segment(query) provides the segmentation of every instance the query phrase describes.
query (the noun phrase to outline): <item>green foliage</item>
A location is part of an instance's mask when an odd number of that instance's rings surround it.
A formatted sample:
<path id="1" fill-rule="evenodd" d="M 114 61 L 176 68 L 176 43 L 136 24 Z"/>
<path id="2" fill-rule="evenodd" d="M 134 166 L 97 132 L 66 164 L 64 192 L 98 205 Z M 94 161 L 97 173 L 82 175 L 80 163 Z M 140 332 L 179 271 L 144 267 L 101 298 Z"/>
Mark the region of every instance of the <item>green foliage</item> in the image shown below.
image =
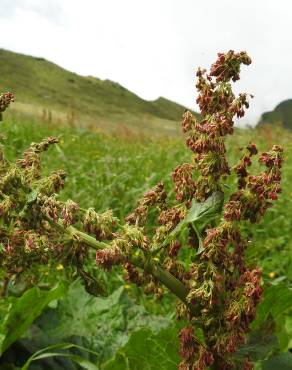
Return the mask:
<path id="1" fill-rule="evenodd" d="M 267 287 L 264 292 L 264 296 L 263 300 L 259 305 L 257 311 L 257 318 L 253 325 L 255 328 L 261 325 L 267 318 L 270 314 L 275 321 L 284 313 L 289 309 L 292 309 L 292 289 L 290 289 L 284 285 L 272 285 L 274 286 Z"/>
<path id="2" fill-rule="evenodd" d="M 262 370 L 273 370 L 277 369 L 286 370 L 291 370 L 292 368 L 292 354 L 290 353 L 283 353 L 276 356 L 272 357 L 265 362 L 263 364 Z"/>
<path id="3" fill-rule="evenodd" d="M 66 350 L 70 349 L 75 348 L 82 351 L 94 353 L 81 346 L 76 345 L 71 343 L 59 343 L 47 347 L 34 353 L 26 362 L 22 367 L 21 370 L 28 370 L 32 362 L 43 359 L 47 358 L 58 357 L 67 357 L 72 361 L 76 363 L 83 368 L 87 370 L 99 370 L 99 368 L 93 363 L 89 361 L 85 358 L 80 356 L 68 353 L 56 352 L 54 351 L 59 350 Z"/>
<path id="4" fill-rule="evenodd" d="M 177 353 L 178 349 L 177 331 L 173 328 L 162 329 L 158 334 L 153 334 L 153 332 L 148 329 L 142 329 L 134 332 L 127 343 L 121 348 L 117 352 L 113 359 L 102 365 L 101 370 L 115 370 L 124 369 L 139 370 L 143 369 L 148 370 L 154 370 L 158 369 L 165 370 L 173 370 L 177 369 L 179 358 Z"/>
<path id="5" fill-rule="evenodd" d="M 41 314 L 44 309 L 51 301 L 59 298 L 65 294 L 66 289 L 64 285 L 59 284 L 59 285 L 49 291 L 45 291 L 35 287 L 28 290 L 19 298 L 11 297 L 0 301 L 0 313 L 1 317 L 0 328 L 0 356 L 14 342 L 27 330 L 35 319 Z"/>
<path id="6" fill-rule="evenodd" d="M 77 281 L 69 287 L 68 291 L 58 302 L 56 308 L 47 309 L 31 329 L 27 336 L 26 344 L 28 339 L 31 346 L 33 343 L 33 348 L 37 348 L 42 345 L 58 342 L 69 341 L 76 344 L 80 344 L 84 347 L 97 353 L 97 360 L 100 364 L 113 356 L 118 349 L 126 344 L 134 331 L 145 328 L 155 334 L 173 323 L 170 318 L 149 314 L 143 306 L 135 304 L 129 297 L 125 288 L 121 287 L 105 298 L 97 298 L 93 297 L 86 292 L 80 282 L 81 281 Z"/>
<path id="7" fill-rule="evenodd" d="M 217 218 L 222 209 L 224 197 L 224 193 L 218 191 L 215 192 L 203 202 L 197 202 L 194 198 L 192 201 L 191 206 L 186 215 L 184 219 L 178 223 L 174 230 L 170 233 L 168 238 L 165 240 L 164 245 L 166 245 L 178 235 L 184 231 L 190 224 L 196 233 L 199 240 L 199 246 L 198 253 L 202 252 L 202 245 L 201 232 L 205 229 L 207 225 L 211 225 L 213 221 Z"/>

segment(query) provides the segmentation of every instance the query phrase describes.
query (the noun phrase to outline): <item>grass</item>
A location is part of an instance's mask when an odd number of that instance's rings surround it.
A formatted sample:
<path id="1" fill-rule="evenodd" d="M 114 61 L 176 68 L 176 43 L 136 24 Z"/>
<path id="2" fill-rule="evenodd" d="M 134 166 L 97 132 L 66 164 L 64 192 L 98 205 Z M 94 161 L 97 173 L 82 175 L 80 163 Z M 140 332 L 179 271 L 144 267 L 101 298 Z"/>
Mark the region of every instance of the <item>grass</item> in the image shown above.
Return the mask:
<path id="1" fill-rule="evenodd" d="M 93 133 L 85 129 L 66 128 L 37 123 L 33 121 L 23 121 L 9 120 L 1 123 L 1 132 L 7 137 L 6 144 L 6 152 L 10 159 L 20 156 L 22 151 L 33 141 L 38 141 L 47 136 L 59 136 L 59 144 L 49 151 L 44 157 L 43 168 L 46 173 L 60 168 L 65 169 L 68 175 L 66 186 L 62 193 L 63 199 L 71 198 L 86 207 L 94 207 L 100 211 L 113 208 L 115 214 L 121 218 L 125 217 L 135 205 L 138 198 L 148 189 L 160 181 L 164 182 L 168 190 L 171 190 L 171 173 L 177 164 L 191 160 L 191 153 L 185 149 L 182 135 L 177 138 L 153 138 L 145 136 L 115 134 L 108 135 Z M 284 145 L 285 151 L 285 162 L 282 183 L 283 192 L 273 208 L 269 210 L 260 224 L 249 227 L 246 231 L 252 242 L 248 254 L 251 262 L 256 260 L 263 268 L 265 278 L 269 281 L 280 278 L 287 282 L 292 282 L 292 272 L 290 267 L 292 263 L 292 242 L 291 238 L 292 228 L 291 186 L 292 178 L 292 153 L 291 134 L 279 128 L 274 130 L 268 127 L 255 130 L 237 130 L 235 135 L 228 139 L 228 154 L 231 165 L 235 164 L 240 155 L 239 147 L 243 146 L 249 142 L 255 141 L 261 151 L 267 150 L 275 143 Z M 235 185 L 236 180 L 235 176 L 229 180 L 229 185 Z"/>

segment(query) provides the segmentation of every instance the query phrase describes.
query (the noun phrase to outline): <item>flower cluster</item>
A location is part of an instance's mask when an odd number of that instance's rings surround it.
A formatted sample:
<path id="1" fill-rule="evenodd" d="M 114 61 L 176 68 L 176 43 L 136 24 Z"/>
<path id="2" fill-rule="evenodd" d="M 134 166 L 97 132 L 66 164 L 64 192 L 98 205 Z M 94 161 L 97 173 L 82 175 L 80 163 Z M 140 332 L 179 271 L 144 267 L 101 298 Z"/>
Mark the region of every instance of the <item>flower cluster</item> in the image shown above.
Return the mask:
<path id="1" fill-rule="evenodd" d="M 252 147 L 253 152 L 251 152 L 250 146 L 248 147 L 250 155 L 243 156 L 239 165 L 235 166 L 235 171 L 238 177 L 238 190 L 230 196 L 230 202 L 226 204 L 225 211 L 225 219 L 234 219 L 235 216 L 238 219 L 249 220 L 252 222 L 258 222 L 265 213 L 268 208 L 272 206 L 272 201 L 278 199 L 278 195 L 281 191 L 280 183 L 281 177 L 281 168 L 283 160 L 283 149 L 279 146 L 274 146 L 271 151 L 263 153 L 259 158 L 259 163 L 260 163 L 266 166 L 266 170 L 258 175 L 249 175 L 245 167 L 251 164 L 250 159 L 251 155 L 257 153 L 254 143 Z"/>
<path id="2" fill-rule="evenodd" d="M 131 214 L 127 216 L 126 221 L 131 224 L 142 225 L 145 223 L 148 213 L 151 207 L 158 205 L 161 207 L 163 207 L 167 195 L 165 191 L 163 183 L 159 183 L 152 189 L 146 192 L 143 196 L 138 202 L 137 206 Z"/>
<path id="3" fill-rule="evenodd" d="M 190 326 L 182 329 L 179 334 L 180 344 L 180 354 L 183 359 L 179 366 L 179 370 L 188 370 L 190 369 L 195 370 L 199 370 L 204 369 L 210 365 L 212 365 L 214 361 L 212 353 L 207 350 L 199 341 L 196 337 L 192 326 Z"/>
<path id="4" fill-rule="evenodd" d="M 103 240 L 110 239 L 113 235 L 113 230 L 115 229 L 118 219 L 113 216 L 113 212 L 110 210 L 100 214 L 96 212 L 93 208 L 89 208 L 85 213 L 83 221 L 83 227 L 85 231 L 91 234 L 94 234 L 98 240 Z"/>
<path id="5" fill-rule="evenodd" d="M 226 151 L 224 143 L 224 136 L 233 133 L 234 117 L 242 117 L 244 114 L 244 109 L 248 107 L 248 98 L 247 94 L 240 94 L 237 98 L 232 91 L 230 80 L 236 81 L 239 77 L 240 64 L 250 64 L 251 60 L 245 52 L 237 53 L 230 51 L 226 54 L 218 53 L 218 60 L 212 65 L 210 74 L 207 74 L 206 70 L 199 69 L 197 73 L 198 81 L 196 85 L 198 92 L 197 102 L 200 108 L 203 119 L 199 121 L 189 112 L 185 113 L 182 125 L 184 132 L 188 134 L 187 145 L 195 154 L 194 159 L 195 163 L 200 175 L 195 184 L 192 184 L 192 190 L 198 200 L 203 200 L 214 191 L 219 189 L 219 179 L 230 174 L 230 170 L 226 158 Z M 216 77 L 216 81 L 213 81 L 212 77 Z"/>
<path id="6" fill-rule="evenodd" d="M 7 92 L 0 95 L 0 112 L 4 112 L 9 106 L 11 102 L 14 102 L 14 96 L 11 92 Z"/>
<path id="7" fill-rule="evenodd" d="M 222 221 L 215 227 L 206 229 L 201 235 L 203 239 L 203 247 L 195 261 L 191 265 L 188 273 L 172 274 L 189 286 L 187 302 L 196 307 L 202 317 L 192 317 L 194 322 L 200 324 L 204 333 L 205 343 L 209 361 L 204 363 L 206 354 L 193 339 L 192 329 L 188 327 L 180 333 L 182 363 L 181 369 L 203 369 L 212 364 L 217 369 L 233 369 L 238 365 L 232 355 L 245 341 L 246 336 L 250 329 L 250 323 L 254 320 L 256 307 L 261 298 L 261 271 L 255 266 L 246 266 L 244 255 L 248 244 L 242 235 L 239 222 L 243 221 L 258 222 L 280 193 L 280 172 L 283 159 L 283 149 L 275 145 L 271 151 L 261 154 L 258 162 L 266 166 L 266 170 L 257 175 L 251 175 L 248 170 L 252 163 L 251 159 L 258 153 L 255 144 L 249 144 L 244 150 L 243 156 L 233 169 L 238 178 L 238 188 L 224 205 Z M 232 91 L 230 81 L 235 81 L 239 79 L 240 64 L 250 64 L 251 60 L 245 52 L 237 53 L 230 51 L 225 54 L 218 54 L 218 59 L 212 66 L 209 74 L 204 70 L 199 69 L 197 74 L 198 80 L 197 87 L 199 94 L 197 100 L 202 116 L 200 121 L 189 112 L 184 113 L 182 125 L 183 131 L 187 136 L 186 144 L 194 154 L 194 164 L 180 166 L 174 173 L 176 198 L 188 207 L 193 198 L 203 203 L 214 191 L 221 190 L 220 180 L 232 173 L 227 161 L 224 136 L 233 133 L 234 117 L 243 117 L 244 109 L 249 107 L 247 94 L 241 94 L 236 98 Z M 246 357 L 240 364 L 241 368 L 252 369 L 252 363 Z M 189 312 L 184 314 L 180 304 L 178 317 L 189 317 Z M 198 173 L 198 178 L 193 177 Z"/>

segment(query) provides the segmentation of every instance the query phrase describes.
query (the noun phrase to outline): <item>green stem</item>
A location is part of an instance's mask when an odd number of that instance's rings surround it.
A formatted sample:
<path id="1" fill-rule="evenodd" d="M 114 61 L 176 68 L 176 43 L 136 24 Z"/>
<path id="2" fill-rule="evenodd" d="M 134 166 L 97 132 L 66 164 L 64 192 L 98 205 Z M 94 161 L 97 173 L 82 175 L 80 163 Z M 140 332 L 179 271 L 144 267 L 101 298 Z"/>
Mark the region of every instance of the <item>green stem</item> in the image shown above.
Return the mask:
<path id="1" fill-rule="evenodd" d="M 131 257 L 130 262 L 137 267 L 141 268 L 151 275 L 170 290 L 174 294 L 185 304 L 187 305 L 190 310 L 194 315 L 199 313 L 194 306 L 188 303 L 186 298 L 189 292 L 188 288 L 184 284 L 171 274 L 165 270 L 156 263 L 152 261 L 146 261 L 140 257 Z M 70 226 L 65 230 L 75 237 L 90 247 L 97 250 L 107 248 L 108 244 L 102 241 L 98 241 L 93 237 L 85 233 L 80 231 L 72 226 Z"/>
<path id="2" fill-rule="evenodd" d="M 189 309 L 193 315 L 198 315 L 198 311 L 195 306 L 187 302 L 187 296 L 189 292 L 188 288 L 179 280 L 166 270 L 165 270 L 160 266 L 152 260 L 146 260 L 145 258 L 137 256 L 137 257 L 132 256 L 129 260 L 132 264 L 150 274 L 161 283 L 166 287 L 182 301 Z M 104 242 L 96 240 L 95 238 L 79 230 L 72 226 L 66 228 L 60 223 L 55 223 L 53 220 L 46 216 L 47 221 L 49 221 L 51 225 L 55 227 L 64 233 L 69 235 L 72 239 L 76 239 L 82 242 L 88 246 L 96 250 L 100 249 L 104 249 L 108 247 L 108 244 Z"/>

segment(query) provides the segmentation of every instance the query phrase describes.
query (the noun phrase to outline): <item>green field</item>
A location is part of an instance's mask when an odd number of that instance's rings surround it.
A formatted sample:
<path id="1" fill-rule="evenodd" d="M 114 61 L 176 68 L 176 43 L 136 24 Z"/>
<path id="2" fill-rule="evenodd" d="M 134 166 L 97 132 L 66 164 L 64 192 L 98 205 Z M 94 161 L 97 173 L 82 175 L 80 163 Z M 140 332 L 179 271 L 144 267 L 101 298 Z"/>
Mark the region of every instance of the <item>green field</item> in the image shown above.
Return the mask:
<path id="1" fill-rule="evenodd" d="M 46 267 L 40 273 L 44 274 L 43 284 L 50 284 L 47 289 L 61 281 L 63 285 L 49 305 L 18 340 L 12 344 L 3 357 L 1 368 L 12 369 L 23 364 L 24 360 L 36 351 L 49 345 L 68 341 L 96 352 L 92 354 L 72 347 L 70 354 L 75 353 L 85 359 L 96 360 L 102 369 L 176 369 L 178 361 L 176 332 L 177 326 L 173 313 L 174 303 L 170 294 L 158 302 L 152 297 L 144 297 L 138 288 L 127 284 L 121 279 L 121 270 L 115 269 L 110 273 L 95 272 L 105 279 L 109 288 L 109 297 L 105 298 L 90 297 L 77 281 L 69 285 L 67 273 L 59 265 Z M 68 175 L 65 188 L 61 194 L 63 199 L 71 198 L 84 207 L 93 207 L 100 212 L 111 208 L 117 216 L 122 219 L 133 209 L 140 195 L 159 181 L 163 181 L 170 191 L 172 170 L 180 163 L 191 160 L 191 153 L 185 148 L 183 136 L 179 134 L 176 138 L 139 135 L 134 132 L 105 134 L 95 133 L 84 128 L 80 129 L 46 124 L 27 119 L 20 120 L 11 118 L 1 123 L 1 133 L 6 137 L 5 144 L 6 156 L 11 160 L 21 156 L 22 151 L 33 141 L 37 142 L 47 136 L 55 136 L 59 138 L 59 144 L 49 150 L 43 157 L 43 172 L 47 173 L 57 169 L 64 169 Z M 286 289 L 292 285 L 292 209 L 291 205 L 292 159 L 292 135 L 284 130 L 266 127 L 256 130 L 236 130 L 236 134 L 228 139 L 228 157 L 231 165 L 235 164 L 240 155 L 239 147 L 251 142 L 256 142 L 260 150 L 267 150 L 274 144 L 282 144 L 285 150 L 285 164 L 283 170 L 282 188 L 283 192 L 273 208 L 268 211 L 263 222 L 249 228 L 248 233 L 251 241 L 247 256 L 252 264 L 253 260 L 262 267 L 264 282 L 272 287 L 277 286 Z M 291 311 L 292 299 L 290 293 L 289 299 L 274 317 L 277 327 L 277 337 L 283 351 L 292 347 L 292 328 Z M 51 356 L 32 365 L 29 369 L 78 369 L 69 359 Z M 229 185 L 235 184 L 236 178 L 232 176 Z M 0 311 L 8 307 L 2 303 Z M 272 352 L 272 345 L 267 351 Z"/>

